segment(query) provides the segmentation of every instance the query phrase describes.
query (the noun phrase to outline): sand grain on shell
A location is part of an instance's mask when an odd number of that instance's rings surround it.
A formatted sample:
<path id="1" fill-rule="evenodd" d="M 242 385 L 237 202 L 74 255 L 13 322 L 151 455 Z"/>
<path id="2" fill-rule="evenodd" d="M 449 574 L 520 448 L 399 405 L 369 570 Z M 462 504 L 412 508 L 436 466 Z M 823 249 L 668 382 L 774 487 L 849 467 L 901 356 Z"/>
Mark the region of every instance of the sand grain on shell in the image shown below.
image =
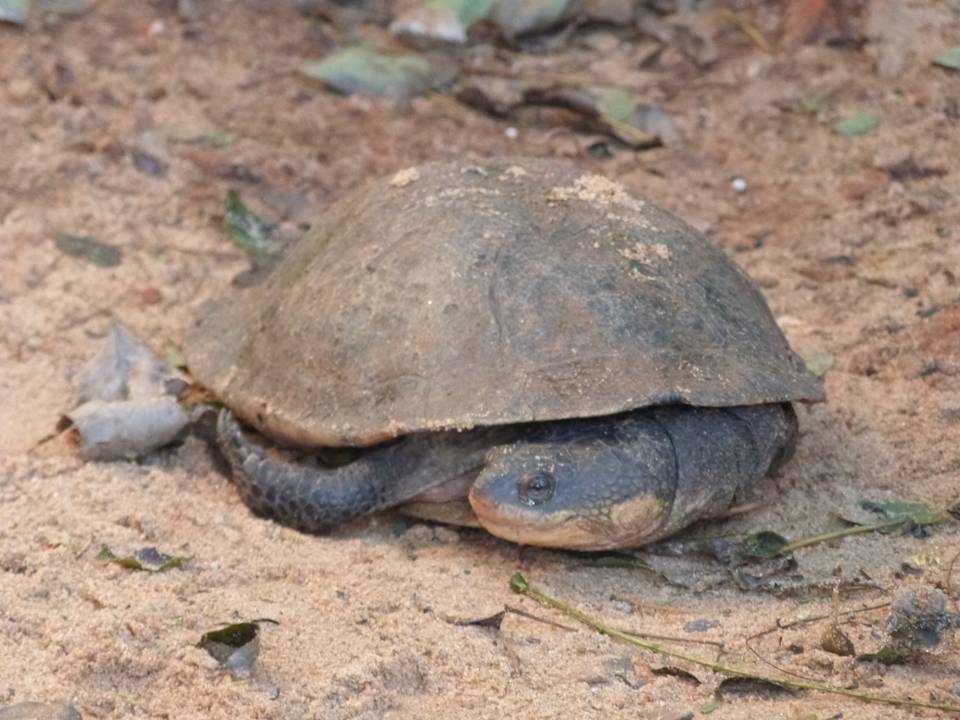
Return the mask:
<path id="1" fill-rule="evenodd" d="M 389 186 L 400 188 L 406 187 L 417 181 L 420 176 L 419 169 L 412 167 L 400 171 L 394 174 L 389 181 Z"/>
<path id="2" fill-rule="evenodd" d="M 572 187 L 555 187 L 549 193 L 548 198 L 554 200 L 563 200 L 578 199 L 596 203 L 607 206 L 614 204 L 624 206 L 634 210 L 642 210 L 645 204 L 642 200 L 632 196 L 622 185 L 604 176 L 592 174 L 586 174 L 575 180 Z"/>

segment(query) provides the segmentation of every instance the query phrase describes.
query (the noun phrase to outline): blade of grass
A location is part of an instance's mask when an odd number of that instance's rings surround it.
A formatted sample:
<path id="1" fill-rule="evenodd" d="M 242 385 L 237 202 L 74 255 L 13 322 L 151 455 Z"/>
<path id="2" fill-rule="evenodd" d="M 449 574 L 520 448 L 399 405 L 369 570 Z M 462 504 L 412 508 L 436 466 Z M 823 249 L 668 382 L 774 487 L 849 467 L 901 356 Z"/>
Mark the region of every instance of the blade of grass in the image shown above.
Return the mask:
<path id="1" fill-rule="evenodd" d="M 514 592 L 528 597 L 544 606 L 554 608 L 570 618 L 601 634 L 626 642 L 646 650 L 689 662 L 714 671 L 732 676 L 749 678 L 790 688 L 819 692 L 848 697 L 866 702 L 898 706 L 923 708 L 955 713 L 960 713 L 960 705 L 929 703 L 904 698 L 888 697 L 787 678 L 767 676 L 745 669 L 707 660 L 654 642 L 646 641 L 608 626 L 546 594 L 529 584 L 519 571 L 510 578 L 510 587 Z"/>
<path id="2" fill-rule="evenodd" d="M 805 538 L 800 539 L 789 543 L 781 548 L 780 554 L 784 554 L 803 547 L 844 537 L 851 535 L 861 534 L 893 528 L 902 525 L 906 522 L 906 518 L 899 518 L 889 521 L 868 525 L 861 525 Z"/>
<path id="3" fill-rule="evenodd" d="M 720 7 L 719 12 L 720 18 L 730 23 L 736 27 L 748 37 L 759 49 L 768 54 L 773 54 L 773 49 L 770 44 L 759 30 L 751 23 L 740 15 L 726 7 Z"/>

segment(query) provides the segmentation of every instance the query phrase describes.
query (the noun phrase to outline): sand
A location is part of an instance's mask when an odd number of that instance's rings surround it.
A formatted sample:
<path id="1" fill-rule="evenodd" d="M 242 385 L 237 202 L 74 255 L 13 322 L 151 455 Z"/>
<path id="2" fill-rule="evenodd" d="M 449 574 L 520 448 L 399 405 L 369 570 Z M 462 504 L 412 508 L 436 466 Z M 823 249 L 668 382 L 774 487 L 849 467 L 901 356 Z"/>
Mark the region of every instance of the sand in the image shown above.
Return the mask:
<path id="1" fill-rule="evenodd" d="M 511 545 L 482 534 L 387 516 L 311 537 L 252 516 L 196 437 L 138 463 L 85 463 L 55 425 L 70 401 L 69 377 L 97 348 L 116 319 L 161 350 L 178 342 L 203 300 L 224 293 L 249 262 L 221 229 L 224 195 L 231 186 L 292 235 L 330 200 L 367 179 L 435 158 L 508 154 L 567 156 L 689 219 L 734 256 L 758 282 L 795 349 L 825 366 L 828 402 L 799 409 L 803 435 L 794 462 L 758 492 L 754 511 L 692 530 L 699 537 L 771 529 L 796 539 L 835 527 L 831 518 L 864 498 L 917 500 L 942 508 L 960 493 L 960 110 L 960 74 L 929 64 L 932 52 L 957 41 L 960 19 L 942 2 L 905 3 L 923 41 L 904 54 L 899 76 L 880 76 L 877 44 L 862 49 L 808 45 L 793 55 L 766 56 L 730 25 L 718 37 L 721 57 L 712 70 L 700 71 L 668 53 L 662 72 L 633 72 L 646 96 L 665 105 L 688 138 L 680 145 L 598 159 L 585 152 L 587 140 L 551 126 L 550 116 L 526 116 L 511 140 L 504 124 L 433 96 L 402 105 L 333 95 L 289 72 L 301 59 L 322 57 L 339 33 L 285 3 L 210 1 L 208 19 L 185 25 L 167 4 L 102 0 L 83 18 L 0 28 L 0 553 L 0 706 L 27 701 L 71 704 L 86 718 L 620 718 L 700 717 L 723 676 L 607 639 L 509 591 L 508 580 L 518 569 L 540 588 L 621 628 L 713 643 L 664 642 L 710 658 L 777 674 L 764 660 L 816 680 L 890 696 L 960 705 L 960 650 L 948 638 L 930 655 L 891 668 L 819 650 L 825 620 L 779 630 L 779 624 L 831 613 L 831 585 L 869 578 L 875 589 L 839 598 L 844 611 L 889 602 L 899 587 L 947 589 L 955 612 L 960 568 L 948 587 L 947 566 L 960 550 L 957 523 L 943 523 L 928 537 L 865 534 L 795 552 L 804 591 L 788 595 L 740 591 L 722 565 L 653 557 L 668 579 L 641 570 L 592 566 L 583 558 Z M 933 711 L 885 707 L 823 694 L 726 693 L 711 718 L 934 717 Z M 252 678 L 233 679 L 197 643 L 202 633 L 225 622 L 267 617 Z M 132 572 L 96 558 L 103 543 L 121 555 L 149 546 L 192 558 L 182 569 L 159 573 Z M 636 69 L 629 46 L 601 58 L 584 42 L 558 60 L 557 71 Z M 91 237 L 122 250 L 121 263 L 107 268 L 65 253 L 54 241 L 61 234 Z M 854 614 L 846 628 L 860 654 L 879 648 L 886 608 Z M 869 108 L 884 114 L 878 129 L 852 139 L 831 132 L 834 121 Z M 499 629 L 462 624 L 500 612 L 509 605 L 571 629 L 508 613 Z M 752 16 L 765 29 L 777 20 L 773 9 Z M 657 672 L 679 666 L 696 677 Z"/>

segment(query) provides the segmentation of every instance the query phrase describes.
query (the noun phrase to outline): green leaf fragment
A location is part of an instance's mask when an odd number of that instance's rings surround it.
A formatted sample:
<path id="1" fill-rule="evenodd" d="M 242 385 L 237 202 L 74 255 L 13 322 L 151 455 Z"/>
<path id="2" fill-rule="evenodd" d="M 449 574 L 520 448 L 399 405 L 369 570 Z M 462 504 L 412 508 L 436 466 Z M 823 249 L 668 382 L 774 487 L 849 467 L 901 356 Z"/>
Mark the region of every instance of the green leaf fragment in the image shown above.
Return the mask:
<path id="1" fill-rule="evenodd" d="M 210 643 L 215 642 L 234 648 L 242 647 L 253 640 L 257 636 L 259 629 L 258 625 L 253 622 L 244 622 L 228 625 L 219 629 L 206 632 L 202 636 L 200 642 L 200 646 L 205 646 Z"/>
<path id="2" fill-rule="evenodd" d="M 622 141 L 630 145 L 641 146 L 652 144 L 658 141 L 663 145 L 672 144 L 681 139 L 680 132 L 670 115 L 661 107 L 640 102 L 637 97 L 619 88 L 598 88 L 599 97 L 598 108 L 601 119 L 610 127 L 612 134 Z"/>
<path id="3" fill-rule="evenodd" d="M 139 551 L 134 555 L 122 557 L 115 555 L 107 545 L 103 544 L 98 554 L 97 559 L 114 563 L 126 569 L 149 572 L 163 572 L 174 568 L 182 569 L 184 563 L 191 559 L 186 556 L 169 556 L 159 552 L 154 548 L 145 548 Z"/>
<path id="4" fill-rule="evenodd" d="M 745 536 L 737 552 L 738 559 L 768 559 L 777 556 L 789 544 L 789 540 L 774 531 L 762 531 Z"/>
<path id="5" fill-rule="evenodd" d="M 834 133 L 842 137 L 854 137 L 866 134 L 874 130 L 881 124 L 883 117 L 881 112 L 874 110 L 868 110 L 856 114 L 839 121 L 833 126 Z"/>
<path id="6" fill-rule="evenodd" d="M 606 88 L 600 91 L 600 99 L 599 108 L 601 113 L 604 117 L 616 120 L 622 122 L 629 122 L 637 105 L 637 99 L 620 88 Z"/>
<path id="7" fill-rule="evenodd" d="M 496 3 L 496 0 L 428 0 L 428 5 L 440 10 L 447 10 L 453 13 L 466 29 L 478 21 L 487 17 Z"/>
<path id="8" fill-rule="evenodd" d="M 238 678 L 246 678 L 250 676 L 259 653 L 260 645 L 258 623 L 255 621 L 232 624 L 203 634 L 198 645 L 219 662 L 222 667 Z"/>
<path id="9" fill-rule="evenodd" d="M 27 23 L 29 16 L 31 2 L 28 0 L 0 0 L 0 21 L 4 21 L 19 25 L 23 25 Z"/>
<path id="10" fill-rule="evenodd" d="M 960 45 L 943 50 L 933 58 L 933 64 L 952 70 L 960 70 Z"/>
<path id="11" fill-rule="evenodd" d="M 357 94 L 388 97 L 400 100 L 409 98 L 424 92 L 432 86 L 434 81 L 434 70 L 425 58 L 415 54 L 388 55 L 364 46 L 354 46 L 335 53 L 318 63 L 305 66 L 302 71 L 308 76 L 321 80 L 332 89 L 343 94 Z"/>
<path id="12" fill-rule="evenodd" d="M 61 233 L 56 236 L 55 243 L 58 249 L 69 256 L 85 260 L 100 267 L 116 267 L 122 262 L 122 250 L 112 245 L 98 241 L 90 237 Z"/>
<path id="13" fill-rule="evenodd" d="M 900 520 L 910 523 L 915 526 L 922 527 L 935 524 L 943 520 L 943 514 L 923 503 L 894 500 L 882 501 L 862 500 L 859 505 L 865 510 L 875 513 L 884 519 L 893 522 Z"/>
<path id="14" fill-rule="evenodd" d="M 226 210 L 224 220 L 226 229 L 236 244 L 252 256 L 262 256 L 271 254 L 277 251 L 278 247 L 273 237 L 276 225 L 265 220 L 254 213 L 244 204 L 239 192 L 229 189 L 226 200 Z"/>
<path id="15" fill-rule="evenodd" d="M 164 347 L 162 353 L 163 359 L 172 367 L 181 370 L 186 370 L 188 367 L 188 362 L 181 348 L 176 344 L 172 342 L 167 342 Z"/>
<path id="16" fill-rule="evenodd" d="M 857 656 L 857 660 L 864 661 L 876 661 L 886 665 L 903 664 L 907 658 L 905 654 L 891 643 L 886 643 L 877 652 L 864 654 Z"/>
<path id="17" fill-rule="evenodd" d="M 812 352 L 813 353 L 804 354 L 803 357 L 807 369 L 816 376 L 821 377 L 825 375 L 833 366 L 835 361 L 833 356 L 828 354 Z"/>
<path id="18" fill-rule="evenodd" d="M 97 557 L 98 560 L 107 561 L 112 562 L 124 568 L 141 571 L 145 569 L 139 561 L 135 557 L 131 556 L 121 558 L 117 556 L 111 551 L 107 545 L 102 545 Z"/>
<path id="19" fill-rule="evenodd" d="M 700 708 L 700 714 L 710 714 L 714 712 L 721 707 L 722 703 L 720 699 L 716 698 L 712 698 Z"/>
<path id="20" fill-rule="evenodd" d="M 510 587 L 512 591 L 519 593 L 525 593 L 529 588 L 529 584 L 520 572 L 516 572 L 510 579 Z"/>

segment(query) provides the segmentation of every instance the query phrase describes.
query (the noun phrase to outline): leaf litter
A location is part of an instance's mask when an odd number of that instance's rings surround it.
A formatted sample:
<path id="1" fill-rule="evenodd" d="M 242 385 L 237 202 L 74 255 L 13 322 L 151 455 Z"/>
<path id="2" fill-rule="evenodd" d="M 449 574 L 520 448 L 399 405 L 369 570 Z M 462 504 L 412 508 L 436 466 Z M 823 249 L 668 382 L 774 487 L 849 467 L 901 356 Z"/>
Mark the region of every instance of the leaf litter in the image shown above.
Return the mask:
<path id="1" fill-rule="evenodd" d="M 469 61 L 469 55 L 450 50 L 467 42 L 470 29 L 480 24 L 495 28 L 506 45 L 498 54 L 500 66 L 486 69 L 495 73 L 512 73 L 511 65 L 533 47 L 517 43 L 543 37 L 558 28 L 570 35 L 583 23 L 622 27 L 625 33 L 653 38 L 664 47 L 673 47 L 697 66 L 705 67 L 717 60 L 717 47 L 707 34 L 693 30 L 693 25 L 718 25 L 724 18 L 701 13 L 697 23 L 673 22 L 659 13 L 614 2 L 579 3 L 568 0 L 427 0 L 399 4 L 390 28 L 394 35 L 416 48 L 439 42 L 436 52 L 422 53 L 411 50 L 383 49 L 365 43 L 341 48 L 320 61 L 301 67 L 303 75 L 321 80 L 334 92 L 379 97 L 405 102 L 427 92 L 442 92 L 471 107 L 500 118 L 513 118 L 525 107 L 558 107 L 570 112 L 553 120 L 587 132 L 603 132 L 631 149 L 643 149 L 682 142 L 682 133 L 670 114 L 657 103 L 646 100 L 632 82 L 618 88 L 571 74 L 536 71 L 528 78 L 482 77 L 485 71 Z M 564 63 L 563 54 L 554 54 L 545 64 Z M 567 45 L 566 35 L 556 42 Z"/>
<path id="2" fill-rule="evenodd" d="M 445 42 L 466 43 L 468 30 L 476 23 L 489 15 L 497 0 L 426 0 L 401 11 L 390 24 L 390 31 L 397 35 L 417 39 L 425 39 Z"/>
<path id="3" fill-rule="evenodd" d="M 509 584 L 512 591 L 529 598 L 542 606 L 550 608 L 596 632 L 660 655 L 677 659 L 734 678 L 749 681 L 753 688 L 768 689 L 772 686 L 789 690 L 803 690 L 846 697 L 865 702 L 895 706 L 933 709 L 948 712 L 960 712 L 960 704 L 925 702 L 906 697 L 893 697 L 784 676 L 772 676 L 763 674 L 752 669 L 709 660 L 656 642 L 651 642 L 630 633 L 615 629 L 602 621 L 580 611 L 531 585 L 521 573 L 517 572 L 511 578 Z"/>
<path id="4" fill-rule="evenodd" d="M 102 544 L 96 559 L 110 562 L 129 570 L 151 572 L 163 572 L 173 569 L 182 569 L 185 562 L 189 561 L 191 558 L 187 556 L 172 556 L 161 552 L 154 547 L 148 547 L 137 550 L 132 555 L 124 556 L 117 556 L 106 544 Z"/>
<path id="5" fill-rule="evenodd" d="M 936 54 L 932 62 L 936 65 L 949 70 L 960 70 L 960 45 L 940 51 Z"/>
<path id="6" fill-rule="evenodd" d="M 73 393 L 73 408 L 66 412 L 58 427 L 60 431 L 73 428 L 77 434 L 81 451 L 87 459 L 103 461 L 138 458 L 177 439 L 190 423 L 190 417 L 176 399 L 189 384 L 184 375 L 175 369 L 124 326 L 116 322 L 98 353 L 72 377 Z"/>
<path id="7" fill-rule="evenodd" d="M 55 244 L 60 251 L 69 256 L 86 261 L 97 266 L 104 268 L 118 267 L 121 263 L 123 258 L 122 249 L 89 236 L 84 236 L 67 233 L 60 233 L 55 238 Z"/>
<path id="8" fill-rule="evenodd" d="M 415 53 L 386 53 L 365 45 L 358 45 L 337 51 L 318 63 L 305 65 L 301 70 L 306 76 L 320 80 L 333 90 L 342 94 L 358 94 L 384 97 L 399 101 L 406 100 L 448 83 L 453 77 L 452 71 L 445 64 L 438 62 L 433 63 L 425 56 Z"/>
<path id="9" fill-rule="evenodd" d="M 197 645 L 207 651 L 225 669 L 236 678 L 241 679 L 250 678 L 261 648 L 260 623 L 278 624 L 277 621 L 266 618 L 231 624 L 204 633 Z"/>
<path id="10" fill-rule="evenodd" d="M 883 116 L 881 112 L 877 110 L 866 110 L 846 117 L 840 120 L 833 125 L 833 132 L 839 136 L 847 138 L 851 138 L 868 134 L 878 128 L 883 120 Z"/>

